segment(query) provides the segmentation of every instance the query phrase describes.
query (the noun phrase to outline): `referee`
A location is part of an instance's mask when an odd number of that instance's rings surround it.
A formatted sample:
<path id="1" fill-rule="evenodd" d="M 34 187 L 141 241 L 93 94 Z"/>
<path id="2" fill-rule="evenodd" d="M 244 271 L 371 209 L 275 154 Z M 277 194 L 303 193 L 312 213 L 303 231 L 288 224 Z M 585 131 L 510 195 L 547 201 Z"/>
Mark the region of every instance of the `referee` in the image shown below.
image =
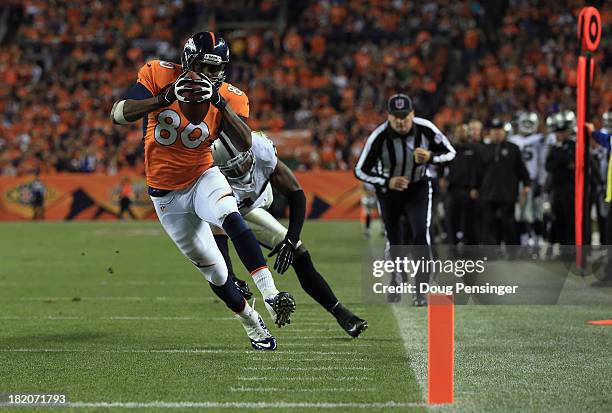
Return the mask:
<path id="1" fill-rule="evenodd" d="M 388 99 L 388 119 L 376 128 L 369 136 L 355 168 L 356 178 L 375 186 L 382 217 L 390 246 L 405 245 L 425 245 L 427 258 L 431 258 L 431 243 L 430 228 L 432 213 L 432 187 L 428 165 L 449 162 L 455 157 L 455 150 L 441 131 L 430 121 L 415 116 L 412 100 L 405 94 L 397 94 Z M 414 298 L 414 304 L 418 306 L 427 305 L 425 295 L 419 292 L 419 286 L 429 282 L 429 273 L 416 274 L 417 293 Z M 399 295 L 388 295 L 389 302 L 399 301 Z M 392 281 L 392 285 L 398 283 L 397 277 Z M 406 274 L 401 274 L 403 281 L 406 281 Z"/>

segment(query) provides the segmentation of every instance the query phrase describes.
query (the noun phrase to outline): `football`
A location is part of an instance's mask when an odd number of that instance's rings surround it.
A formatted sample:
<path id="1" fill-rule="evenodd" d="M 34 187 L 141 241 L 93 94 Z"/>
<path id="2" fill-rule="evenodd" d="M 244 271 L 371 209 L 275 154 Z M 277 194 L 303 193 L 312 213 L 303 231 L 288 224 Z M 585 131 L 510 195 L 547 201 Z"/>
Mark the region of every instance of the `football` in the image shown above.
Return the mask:
<path id="1" fill-rule="evenodd" d="M 210 104 L 211 102 L 207 101 L 200 103 L 188 103 L 179 101 L 179 106 L 182 112 L 192 125 L 198 125 L 201 123 L 208 112 Z M 195 71 L 190 71 L 187 73 L 187 77 L 195 80 L 201 78 Z M 195 98 L 195 93 L 191 92 L 187 92 L 182 95 L 189 99 Z"/>

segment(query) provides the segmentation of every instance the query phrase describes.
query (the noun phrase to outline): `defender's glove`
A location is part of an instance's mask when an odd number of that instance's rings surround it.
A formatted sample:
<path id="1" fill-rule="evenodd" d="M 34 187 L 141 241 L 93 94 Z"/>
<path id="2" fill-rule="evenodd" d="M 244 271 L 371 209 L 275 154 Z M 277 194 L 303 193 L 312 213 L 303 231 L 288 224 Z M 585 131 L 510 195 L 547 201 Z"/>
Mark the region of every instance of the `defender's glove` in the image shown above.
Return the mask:
<path id="1" fill-rule="evenodd" d="M 202 80 L 198 80 L 198 84 L 204 92 L 204 100 L 209 100 L 211 104 L 220 110 L 224 108 L 227 104 L 224 98 L 220 94 L 217 88 L 208 77 L 204 76 Z"/>
<path id="2" fill-rule="evenodd" d="M 280 274 L 283 274 L 291 266 L 293 262 L 295 257 L 296 243 L 287 238 L 286 238 L 276 246 L 268 255 L 268 258 L 278 254 L 274 265 L 274 269 Z"/>

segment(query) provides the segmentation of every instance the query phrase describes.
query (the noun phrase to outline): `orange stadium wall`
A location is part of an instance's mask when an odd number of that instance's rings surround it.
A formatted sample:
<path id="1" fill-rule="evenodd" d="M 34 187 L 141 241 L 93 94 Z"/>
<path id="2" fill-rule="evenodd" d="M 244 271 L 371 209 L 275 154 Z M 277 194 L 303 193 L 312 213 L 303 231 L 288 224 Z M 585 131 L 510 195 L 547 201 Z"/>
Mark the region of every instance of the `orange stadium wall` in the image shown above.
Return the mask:
<path id="1" fill-rule="evenodd" d="M 91 174 L 55 174 L 53 175 L 41 175 L 41 179 L 46 188 L 44 216 L 46 220 L 116 220 L 119 209 L 120 180 L 124 176 L 128 176 L 131 180 L 134 192 L 132 210 L 138 219 L 156 219 L 152 205 L 147 193 L 144 177 L 138 175 L 118 175 L 114 176 Z M 296 174 L 305 191 L 308 203 L 307 216 L 314 219 L 341 219 L 350 220 L 359 218 L 361 185 L 350 171 L 309 171 Z M 34 176 L 21 176 L 19 177 L 0 177 L 0 220 L 31 220 L 33 215 L 31 204 L 30 185 Z"/>

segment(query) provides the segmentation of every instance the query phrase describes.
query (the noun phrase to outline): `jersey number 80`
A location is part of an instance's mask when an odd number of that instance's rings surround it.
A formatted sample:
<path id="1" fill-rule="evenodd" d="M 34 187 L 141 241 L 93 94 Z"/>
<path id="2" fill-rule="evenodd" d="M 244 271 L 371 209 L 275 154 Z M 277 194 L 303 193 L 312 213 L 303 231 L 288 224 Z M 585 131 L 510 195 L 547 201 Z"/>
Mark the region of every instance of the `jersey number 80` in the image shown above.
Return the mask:
<path id="1" fill-rule="evenodd" d="M 157 119 L 158 123 L 155 127 L 154 134 L 155 140 L 162 145 L 169 146 L 175 143 L 179 134 L 178 129 L 181 123 L 180 115 L 175 110 L 167 109 L 158 114 Z M 190 123 L 184 127 L 180 134 L 180 139 L 184 146 L 190 149 L 193 149 L 197 147 L 209 137 L 209 129 L 205 122 L 203 122 L 198 125 L 194 125 Z M 194 140 L 190 139 L 190 135 L 197 129 L 201 132 L 199 137 Z M 163 130 L 166 133 L 162 134 Z"/>

